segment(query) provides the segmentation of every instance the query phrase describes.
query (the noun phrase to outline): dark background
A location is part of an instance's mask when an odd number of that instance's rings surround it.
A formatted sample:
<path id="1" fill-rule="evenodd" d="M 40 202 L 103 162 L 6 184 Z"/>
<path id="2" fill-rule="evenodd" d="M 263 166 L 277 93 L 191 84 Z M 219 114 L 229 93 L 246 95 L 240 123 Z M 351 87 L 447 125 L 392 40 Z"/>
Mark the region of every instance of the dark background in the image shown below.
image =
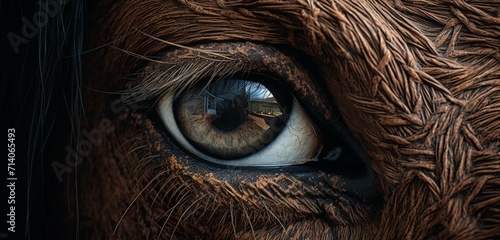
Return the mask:
<path id="1" fill-rule="evenodd" d="M 61 206 L 65 184 L 58 181 L 50 163 L 61 157 L 64 150 L 64 142 L 68 142 L 71 135 L 71 120 L 75 114 L 77 96 L 75 92 L 79 87 L 79 63 L 81 48 L 81 36 L 83 32 L 81 0 L 72 0 L 65 4 L 54 17 L 50 17 L 46 25 L 39 28 L 37 34 L 25 43 L 19 45 L 19 52 L 15 52 L 7 36 L 10 31 L 22 37 L 23 17 L 31 21 L 35 13 L 40 10 L 36 0 L 1 0 L 0 4 L 1 30 L 0 52 L 1 62 L 1 87 L 0 91 L 1 117 L 0 139 L 2 139 L 2 155 L 0 159 L 0 177 L 2 185 L 0 189 L 0 239 L 57 239 L 64 235 L 68 223 L 64 223 L 64 210 Z M 16 233 L 8 231 L 7 203 L 9 191 L 7 187 L 7 132 L 8 128 L 15 128 L 16 132 L 15 142 L 16 150 L 15 170 L 17 179 L 16 186 Z"/>

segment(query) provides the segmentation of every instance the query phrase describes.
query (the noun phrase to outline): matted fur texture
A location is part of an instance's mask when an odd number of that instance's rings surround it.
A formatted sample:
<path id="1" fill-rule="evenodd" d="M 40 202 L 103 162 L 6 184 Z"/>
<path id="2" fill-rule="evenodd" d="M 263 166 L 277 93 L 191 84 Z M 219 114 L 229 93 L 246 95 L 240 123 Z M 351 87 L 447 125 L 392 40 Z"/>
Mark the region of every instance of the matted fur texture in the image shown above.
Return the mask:
<path id="1" fill-rule="evenodd" d="M 176 147 L 145 110 L 120 110 L 117 116 L 110 114 L 112 96 L 88 90 L 86 96 L 87 129 L 95 128 L 103 117 L 111 117 L 115 128 L 84 162 L 78 173 L 78 211 L 70 211 L 70 220 L 79 222 L 78 234 L 84 239 L 479 239 L 500 238 L 500 3 L 496 1 L 477 1 L 423 0 L 419 1 L 331 0 L 222 0 L 212 1 L 174 0 L 120 1 L 100 1 L 89 21 L 88 48 L 101 47 L 86 56 L 84 72 L 87 89 L 116 92 L 145 89 L 147 83 L 150 90 L 136 94 L 153 101 L 164 92 L 155 90 L 171 79 L 176 79 L 175 88 L 187 87 L 182 72 L 206 71 L 198 64 L 187 64 L 192 59 L 198 62 L 220 61 L 209 75 L 231 74 L 238 65 L 229 52 L 222 51 L 224 44 L 252 42 L 243 46 L 269 45 L 293 49 L 312 60 L 317 77 L 310 83 L 295 83 L 295 89 L 302 89 L 298 84 L 312 85 L 301 93 L 304 103 L 319 107 L 312 110 L 322 123 L 329 123 L 328 104 L 335 105 L 349 129 L 367 153 L 382 197 L 382 204 L 373 197 L 358 194 L 359 188 L 344 178 L 321 171 L 304 176 L 284 169 L 265 173 L 220 168 L 202 163 Z M 221 44 L 221 51 L 211 48 L 209 52 L 199 53 L 206 43 Z M 163 64 L 174 69 L 167 73 L 154 72 Z M 174 50 L 180 46 L 193 46 L 179 55 Z M 323 96 L 320 104 L 307 96 Z M 152 78 L 165 81 L 156 87 Z M 70 201 L 70 209 L 76 209 L 76 202 Z M 182 62 L 193 68 L 182 68 Z"/>

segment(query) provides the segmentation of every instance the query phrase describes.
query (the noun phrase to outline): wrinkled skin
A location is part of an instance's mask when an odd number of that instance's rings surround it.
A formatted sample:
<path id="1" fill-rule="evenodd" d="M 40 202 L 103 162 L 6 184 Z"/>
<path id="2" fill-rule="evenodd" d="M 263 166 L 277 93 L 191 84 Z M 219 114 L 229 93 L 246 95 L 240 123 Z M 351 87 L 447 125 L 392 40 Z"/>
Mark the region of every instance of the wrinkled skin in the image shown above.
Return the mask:
<path id="1" fill-rule="evenodd" d="M 191 1 L 128 0 L 124 1 L 100 1 L 89 17 L 87 47 L 105 46 L 87 53 L 84 64 L 85 109 L 86 119 L 83 129 L 96 129 L 103 118 L 112 119 L 113 129 L 79 166 L 78 182 L 71 182 L 78 191 L 79 215 L 70 210 L 69 221 L 79 220 L 79 235 L 84 239 L 474 239 L 491 239 L 500 236 L 500 42 L 500 3 L 449 1 L 330 1 L 326 0 L 268 1 Z M 347 164 L 325 167 L 304 166 L 264 169 L 233 169 L 210 164 L 189 154 L 170 138 L 153 110 L 158 94 L 147 97 L 134 93 L 144 77 L 162 70 L 151 58 L 182 64 L 199 59 L 200 52 L 174 46 L 163 41 L 218 52 L 242 61 L 263 63 L 251 71 L 283 71 L 284 80 L 324 134 L 324 142 L 339 138 L 334 133 L 347 132 L 366 153 L 368 161 L 347 155 Z M 128 89 L 127 94 L 137 96 L 132 105 L 112 105 L 119 95 L 94 91 L 116 92 Z M 271 65 L 280 56 L 295 64 Z M 76 202 L 70 201 L 69 209 L 76 209 Z M 74 200 L 74 190 L 67 193 Z"/>

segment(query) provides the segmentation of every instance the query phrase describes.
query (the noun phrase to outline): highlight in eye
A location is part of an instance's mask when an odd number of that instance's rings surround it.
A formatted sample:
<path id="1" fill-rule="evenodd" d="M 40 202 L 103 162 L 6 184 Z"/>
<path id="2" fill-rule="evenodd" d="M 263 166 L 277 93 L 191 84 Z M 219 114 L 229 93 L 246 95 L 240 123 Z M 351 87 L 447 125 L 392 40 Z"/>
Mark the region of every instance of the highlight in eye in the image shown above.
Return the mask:
<path id="1" fill-rule="evenodd" d="M 236 78 L 216 81 L 211 83 L 204 87 L 193 88 L 176 96 L 163 96 L 158 105 L 158 112 L 167 129 L 176 140 L 185 148 L 193 154 L 208 161 L 219 164 L 237 166 L 276 166 L 300 164 L 314 160 L 321 151 L 321 144 L 311 121 L 291 94 L 282 85 L 270 83 L 265 84 L 245 78 Z"/>

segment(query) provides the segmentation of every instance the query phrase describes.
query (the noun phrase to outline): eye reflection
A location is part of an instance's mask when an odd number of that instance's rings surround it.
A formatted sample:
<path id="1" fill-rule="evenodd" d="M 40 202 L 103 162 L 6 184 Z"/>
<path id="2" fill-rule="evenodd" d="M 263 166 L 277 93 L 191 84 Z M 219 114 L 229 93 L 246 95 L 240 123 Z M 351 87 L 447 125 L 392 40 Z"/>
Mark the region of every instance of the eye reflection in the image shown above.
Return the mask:
<path id="1" fill-rule="evenodd" d="M 174 110 L 180 130 L 192 145 L 210 155 L 222 159 L 238 159 L 254 153 L 262 149 L 275 139 L 282 130 L 289 120 L 289 116 L 292 104 L 292 99 L 289 93 L 275 86 L 265 86 L 260 83 L 247 80 L 238 80 L 233 79 L 220 81 L 210 84 L 200 91 L 195 89 L 189 91 L 181 96 L 176 102 Z"/>

